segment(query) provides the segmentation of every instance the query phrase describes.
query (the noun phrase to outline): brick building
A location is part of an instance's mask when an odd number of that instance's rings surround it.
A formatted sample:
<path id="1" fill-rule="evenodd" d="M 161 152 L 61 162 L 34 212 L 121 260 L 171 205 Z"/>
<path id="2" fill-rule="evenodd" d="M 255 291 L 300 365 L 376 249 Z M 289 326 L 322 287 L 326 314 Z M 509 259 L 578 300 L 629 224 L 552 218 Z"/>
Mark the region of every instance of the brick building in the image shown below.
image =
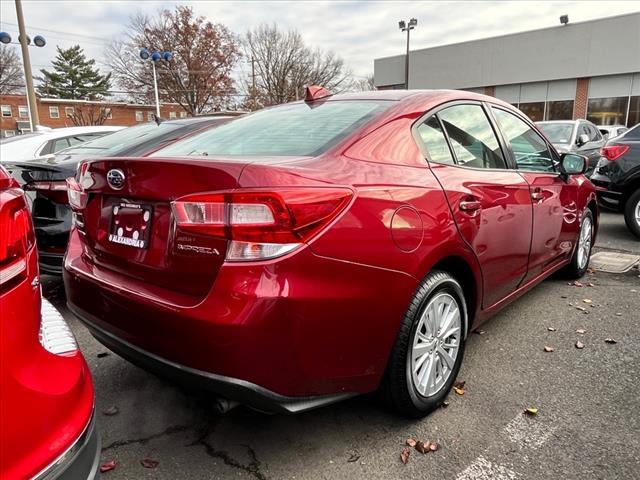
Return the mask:
<path id="1" fill-rule="evenodd" d="M 96 118 L 102 111 L 107 117 L 103 125 L 131 126 L 136 124 L 153 120 L 153 115 L 156 110 L 154 105 L 145 105 L 122 102 L 70 100 L 47 98 L 37 98 L 40 125 L 53 128 L 76 126 L 70 117 L 76 114 L 84 113 L 86 115 L 93 114 Z M 0 134 L 2 138 L 30 131 L 29 116 L 26 95 L 1 95 L 0 100 Z M 177 118 L 185 118 L 188 114 L 179 104 L 165 103 L 160 105 L 161 117 L 166 119 Z"/>
<path id="2" fill-rule="evenodd" d="M 585 118 L 599 125 L 611 125 L 618 124 L 632 126 L 640 122 L 640 12 L 587 21 L 554 26 L 543 29 L 411 51 L 409 55 L 410 65 L 408 84 L 411 89 L 460 89 L 495 96 L 516 106 L 535 121 Z M 374 84 L 379 89 L 405 89 L 405 55 L 392 56 L 374 60 Z"/>

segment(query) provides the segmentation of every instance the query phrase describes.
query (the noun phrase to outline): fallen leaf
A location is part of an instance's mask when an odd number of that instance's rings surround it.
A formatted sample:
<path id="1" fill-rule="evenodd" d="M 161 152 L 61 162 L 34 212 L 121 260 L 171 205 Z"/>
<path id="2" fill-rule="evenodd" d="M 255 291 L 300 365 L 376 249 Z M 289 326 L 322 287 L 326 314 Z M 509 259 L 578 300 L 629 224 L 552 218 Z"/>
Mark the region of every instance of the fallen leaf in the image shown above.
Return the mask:
<path id="1" fill-rule="evenodd" d="M 104 463 L 100 466 L 100 471 L 101 473 L 105 473 L 115 469 L 117 465 L 117 463 L 115 459 L 114 460 L 110 460 Z"/>
<path id="2" fill-rule="evenodd" d="M 555 348 L 550 346 L 545 346 L 544 349 L 545 352 L 554 352 L 555 350 Z"/>
<path id="3" fill-rule="evenodd" d="M 585 345 L 581 341 L 577 341 L 575 344 L 575 347 L 578 349 L 583 349 Z"/>
<path id="4" fill-rule="evenodd" d="M 567 285 L 569 285 L 577 287 L 583 287 L 583 284 L 580 282 L 576 280 L 577 281 L 571 282 Z"/>
<path id="5" fill-rule="evenodd" d="M 554 327 L 547 327 L 547 330 L 553 332 L 555 332 L 557 329 Z"/>
<path id="6" fill-rule="evenodd" d="M 429 453 L 430 452 L 429 445 L 429 441 L 426 442 L 418 441 L 416 445 L 415 444 L 415 449 L 419 452 L 423 454 Z"/>
<path id="7" fill-rule="evenodd" d="M 523 413 L 528 416 L 536 416 L 538 413 L 538 408 L 534 407 L 529 407 L 525 409 Z"/>
<path id="8" fill-rule="evenodd" d="M 587 286 L 590 287 L 596 287 L 594 286 L 596 285 L 591 282 L 587 283 Z"/>
<path id="9" fill-rule="evenodd" d="M 450 402 L 448 401 L 443 401 L 441 405 L 442 408 L 447 408 L 449 406 Z"/>
<path id="10" fill-rule="evenodd" d="M 408 463 L 410 454 L 410 450 L 408 448 L 404 448 L 401 452 L 400 454 L 400 458 L 402 462 L 402 463 L 406 465 Z"/>
<path id="11" fill-rule="evenodd" d="M 465 390 L 461 388 L 455 387 L 453 387 L 455 393 L 461 396 L 465 394 Z"/>
<path id="12" fill-rule="evenodd" d="M 618 316 L 622 316 L 622 313 L 617 312 L 615 315 Z"/>
<path id="13" fill-rule="evenodd" d="M 140 461 L 141 465 L 145 468 L 152 469 L 156 468 L 159 464 L 159 462 L 155 460 L 147 458 L 144 459 Z"/>
<path id="14" fill-rule="evenodd" d="M 414 439 L 410 438 L 405 441 L 406 445 L 410 447 L 415 447 L 417 443 L 418 442 Z"/>
<path id="15" fill-rule="evenodd" d="M 606 343 L 611 344 L 616 344 L 618 343 L 615 339 L 611 338 L 607 338 L 603 341 Z"/>
<path id="16" fill-rule="evenodd" d="M 591 304 L 593 303 L 591 299 L 585 298 L 587 299 L 583 299 L 583 302 L 587 304 Z"/>
<path id="17" fill-rule="evenodd" d="M 430 442 L 429 447 L 429 449 L 433 452 L 437 451 L 439 448 L 439 444 L 436 442 Z"/>
<path id="18" fill-rule="evenodd" d="M 463 380 L 459 381 L 457 381 L 454 383 L 454 387 L 462 389 L 465 387 L 466 382 Z"/>
<path id="19" fill-rule="evenodd" d="M 588 269 L 587 267 L 586 273 L 591 274 L 595 274 L 595 270 L 593 268 L 589 267 Z"/>
<path id="20" fill-rule="evenodd" d="M 575 306 L 576 309 L 582 311 L 586 311 L 586 308 L 581 306 Z"/>
<path id="21" fill-rule="evenodd" d="M 635 289 L 631 289 L 630 292 L 633 293 L 637 293 L 637 290 Z"/>
<path id="22" fill-rule="evenodd" d="M 576 333 L 581 334 L 585 334 L 586 332 L 586 330 L 584 329 L 578 329 L 577 328 Z"/>
<path id="23" fill-rule="evenodd" d="M 97 355 L 98 358 L 102 358 L 106 357 L 110 355 L 110 353 L 106 352 L 101 352 L 97 354 Z"/>
<path id="24" fill-rule="evenodd" d="M 487 332 L 483 330 L 477 330 L 473 332 L 479 335 L 483 335 Z"/>
<path id="25" fill-rule="evenodd" d="M 348 463 L 352 463 L 356 462 L 360 459 L 360 455 L 356 452 L 355 453 L 351 453 L 350 456 L 347 461 Z"/>
<path id="26" fill-rule="evenodd" d="M 119 408 L 116 406 L 112 406 L 103 411 L 103 414 L 107 416 L 113 416 L 119 413 Z"/>
<path id="27" fill-rule="evenodd" d="M 561 297 L 559 298 L 565 299 L 569 298 L 565 295 L 561 295 Z"/>

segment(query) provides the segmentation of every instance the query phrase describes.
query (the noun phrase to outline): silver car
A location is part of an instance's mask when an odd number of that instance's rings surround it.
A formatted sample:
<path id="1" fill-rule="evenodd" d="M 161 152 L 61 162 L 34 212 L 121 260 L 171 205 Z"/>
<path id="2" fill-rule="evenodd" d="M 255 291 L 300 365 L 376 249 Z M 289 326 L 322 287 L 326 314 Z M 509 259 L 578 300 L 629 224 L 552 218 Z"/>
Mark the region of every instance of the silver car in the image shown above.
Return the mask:
<path id="1" fill-rule="evenodd" d="M 560 153 L 577 153 L 586 156 L 588 160 L 588 166 L 586 174 L 589 175 L 593 172 L 601 157 L 600 152 L 606 141 L 599 129 L 592 123 L 586 120 L 561 120 L 559 121 L 551 121 L 537 122 L 537 124 L 543 132 Z"/>
<path id="2" fill-rule="evenodd" d="M 597 127 L 606 140 L 612 139 L 621 135 L 630 129 L 622 125 L 599 125 Z"/>

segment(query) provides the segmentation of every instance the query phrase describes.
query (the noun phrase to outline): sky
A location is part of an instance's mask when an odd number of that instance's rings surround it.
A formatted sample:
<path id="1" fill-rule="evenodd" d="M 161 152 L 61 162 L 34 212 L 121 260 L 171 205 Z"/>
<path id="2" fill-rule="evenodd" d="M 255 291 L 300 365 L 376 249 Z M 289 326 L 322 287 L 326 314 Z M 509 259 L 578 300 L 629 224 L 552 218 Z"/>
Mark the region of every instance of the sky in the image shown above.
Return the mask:
<path id="1" fill-rule="evenodd" d="M 192 6 L 196 13 L 223 24 L 239 35 L 262 23 L 275 23 L 284 28 L 297 28 L 309 46 L 332 50 L 343 58 L 356 77 L 365 77 L 373 73 L 373 58 L 404 54 L 406 37 L 398 28 L 398 20 L 418 19 L 417 28 L 411 33 L 411 50 L 558 25 L 560 14 L 569 14 L 570 23 L 640 11 L 640 1 L 480 1 L 452 2 L 420 1 L 281 1 L 277 2 L 239 1 L 154 1 L 148 0 L 126 1 L 90 0 L 22 0 L 28 36 L 40 34 L 49 42 L 44 48 L 30 48 L 33 71 L 48 67 L 55 54 L 55 46 L 69 47 L 79 43 L 88 55 L 101 64 L 104 58 L 105 46 L 120 36 L 130 16 L 140 11 L 151 14 L 162 8 L 172 9 L 176 4 Z M 17 39 L 15 4 L 13 0 L 0 0 L 0 28 Z M 247 69 L 246 65 L 238 65 L 237 76 Z"/>

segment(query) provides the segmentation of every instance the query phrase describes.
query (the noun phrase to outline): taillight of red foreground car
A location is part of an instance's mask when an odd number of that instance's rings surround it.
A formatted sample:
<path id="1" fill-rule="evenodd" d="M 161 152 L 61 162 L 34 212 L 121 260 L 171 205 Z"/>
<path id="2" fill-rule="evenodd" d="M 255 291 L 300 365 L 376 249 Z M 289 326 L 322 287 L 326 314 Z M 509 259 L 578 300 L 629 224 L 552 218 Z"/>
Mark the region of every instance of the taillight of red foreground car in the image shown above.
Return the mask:
<path id="1" fill-rule="evenodd" d="M 614 161 L 623 155 L 631 148 L 627 145 L 613 145 L 611 146 L 607 146 L 602 148 L 600 152 L 602 156 L 606 158 L 610 161 Z"/>
<path id="2" fill-rule="evenodd" d="M 0 212 L 0 289 L 25 276 L 27 268 L 27 253 L 35 243 L 35 237 L 29 212 L 25 203 L 22 191 L 16 188 L 12 188 L 1 192 L 2 198 L 2 208 Z"/>
<path id="3" fill-rule="evenodd" d="M 87 202 L 88 198 L 88 194 L 84 191 L 81 185 L 72 177 L 66 179 L 66 191 L 68 198 L 69 203 L 72 208 L 79 210 L 85 209 Z"/>
<path id="4" fill-rule="evenodd" d="M 172 210 L 177 227 L 182 230 L 224 238 L 230 240 L 226 258 L 229 261 L 251 261 L 275 258 L 291 252 L 310 240 L 333 221 L 348 205 L 353 195 L 352 190 L 345 188 L 301 187 L 267 190 L 240 190 L 229 192 L 204 193 L 189 195 L 172 202 Z"/>

